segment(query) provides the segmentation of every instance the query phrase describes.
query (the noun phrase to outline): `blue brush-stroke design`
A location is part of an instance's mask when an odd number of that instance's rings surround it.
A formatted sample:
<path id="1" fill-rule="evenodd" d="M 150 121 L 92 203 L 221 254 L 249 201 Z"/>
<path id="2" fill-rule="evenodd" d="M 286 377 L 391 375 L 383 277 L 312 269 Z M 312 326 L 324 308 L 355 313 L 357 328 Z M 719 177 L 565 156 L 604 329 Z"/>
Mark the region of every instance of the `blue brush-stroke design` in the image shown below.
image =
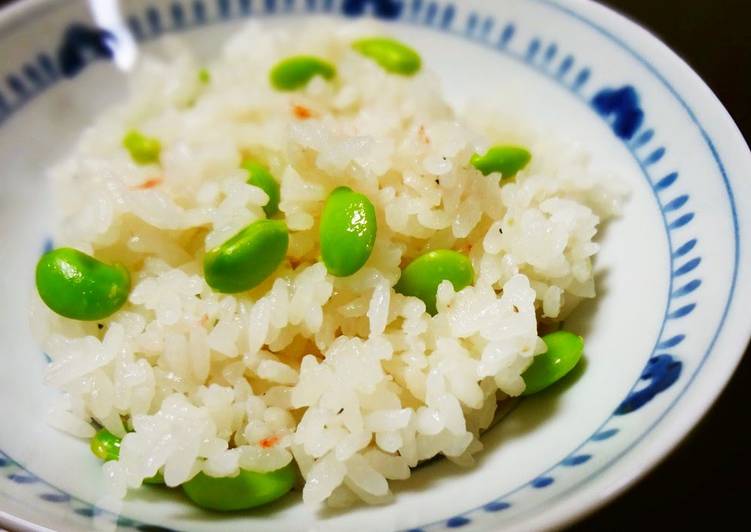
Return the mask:
<path id="1" fill-rule="evenodd" d="M 161 14 L 157 7 L 149 7 L 146 11 L 146 19 L 152 36 L 157 36 L 161 34 L 163 30 L 161 16 Z"/>
<path id="2" fill-rule="evenodd" d="M 696 245 L 698 241 L 695 237 L 682 245 L 673 253 L 673 258 L 679 258 L 686 255 L 688 253 L 693 250 Z"/>
<path id="3" fill-rule="evenodd" d="M 660 147 L 655 150 L 649 155 L 645 158 L 642 164 L 645 166 L 649 166 L 654 164 L 660 161 L 666 153 L 666 149 L 664 147 Z"/>
<path id="4" fill-rule="evenodd" d="M 431 2 L 428 6 L 425 17 L 424 22 L 427 26 L 433 25 L 435 19 L 438 12 L 438 7 L 435 2 Z"/>
<path id="5" fill-rule="evenodd" d="M 686 316 L 692 312 L 695 309 L 696 305 L 695 303 L 691 303 L 680 308 L 668 314 L 667 318 L 672 320 L 681 318 Z"/>
<path id="6" fill-rule="evenodd" d="M 555 43 L 551 43 L 546 49 L 544 55 L 544 59 L 545 63 L 548 63 L 552 61 L 555 56 L 557 52 L 557 46 Z"/>
<path id="7" fill-rule="evenodd" d="M 62 503 L 70 501 L 71 497 L 67 494 L 63 493 L 44 493 L 39 495 L 39 498 L 49 502 L 58 503 Z"/>
<path id="8" fill-rule="evenodd" d="M 686 337 L 684 334 L 679 334 L 661 342 L 657 345 L 657 349 L 666 349 L 674 347 L 681 343 Z"/>
<path id="9" fill-rule="evenodd" d="M 509 43 L 515 34 L 516 30 L 515 26 L 512 24 L 507 24 L 504 28 L 500 36 L 498 43 L 498 48 L 503 48 L 507 47 Z"/>
<path id="10" fill-rule="evenodd" d="M 659 192 L 663 191 L 675 183 L 679 175 L 678 172 L 672 172 L 661 179 L 654 185 L 654 189 Z"/>
<path id="11" fill-rule="evenodd" d="M 658 394 L 670 387 L 680 376 L 682 369 L 682 363 L 671 355 L 667 354 L 663 354 L 652 357 L 641 375 L 641 379 L 650 382 L 645 388 L 631 393 L 621 404 L 615 411 L 615 415 L 624 415 L 635 411 L 641 408 L 648 403 Z"/>
<path id="12" fill-rule="evenodd" d="M 689 198 L 690 197 L 686 194 L 677 197 L 666 204 L 665 204 L 663 208 L 663 212 L 670 212 L 678 209 L 685 205 Z"/>
<path id="13" fill-rule="evenodd" d="M 674 221 L 669 224 L 668 227 L 669 230 L 672 230 L 680 228 L 686 225 L 693 220 L 696 214 L 692 212 L 681 216 Z"/>
<path id="14" fill-rule="evenodd" d="M 653 129 L 648 129 L 639 135 L 631 144 L 633 149 L 637 149 L 646 144 L 652 139 L 655 133 Z"/>
<path id="15" fill-rule="evenodd" d="M 206 18 L 206 9 L 204 4 L 202 0 L 195 0 L 193 3 L 193 11 L 194 19 L 196 23 L 201 24 L 205 22 Z"/>
<path id="16" fill-rule="evenodd" d="M 185 26 L 185 15 L 182 3 L 176 2 L 171 4 L 169 11 L 172 19 L 173 26 L 177 28 L 181 28 Z"/>
<path id="17" fill-rule="evenodd" d="M 469 35 L 473 34 L 477 25 L 478 21 L 478 17 L 475 13 L 471 13 L 467 19 L 465 33 Z"/>
<path id="18" fill-rule="evenodd" d="M 511 507 L 510 503 L 502 501 L 493 501 L 483 506 L 483 509 L 488 512 L 497 512 L 505 510 Z"/>
<path id="19" fill-rule="evenodd" d="M 441 20 L 440 25 L 443 30 L 449 30 L 454 19 L 455 15 L 455 8 L 453 4 L 449 4 L 445 9 L 442 16 Z"/>
<path id="20" fill-rule="evenodd" d="M 251 11 L 251 0 L 239 0 L 239 6 L 240 12 L 244 15 L 248 15 Z"/>
<path id="21" fill-rule="evenodd" d="M 697 257 L 690 260 L 685 263 L 675 270 L 674 277 L 678 277 L 686 274 L 692 271 L 698 267 L 701 262 L 701 257 Z"/>
<path id="22" fill-rule="evenodd" d="M 560 65 L 557 72 L 556 77 L 561 78 L 565 76 L 574 64 L 574 60 L 571 55 L 567 55 L 563 60 Z"/>
<path id="23" fill-rule="evenodd" d="M 607 88 L 599 91 L 594 97 L 591 102 L 598 114 L 605 118 L 614 117 L 613 130 L 620 139 L 627 141 L 632 138 L 643 122 L 644 118 L 644 113 L 640 106 L 639 97 L 634 87 L 629 85 L 617 89 Z"/>
<path id="24" fill-rule="evenodd" d="M 0 468 L 6 467 L 10 465 L 12 463 L 7 459 L 5 458 L 0 456 Z"/>
<path id="25" fill-rule="evenodd" d="M 689 294 L 693 292 L 701 286 L 702 282 L 700 279 L 695 279 L 680 288 L 673 291 L 672 296 L 673 298 L 677 298 L 682 297 Z"/>
<path id="26" fill-rule="evenodd" d="M 72 24 L 66 30 L 61 43 L 57 51 L 57 58 L 58 68 L 62 75 L 69 78 L 77 76 L 91 59 L 98 59 L 111 60 L 113 56 L 113 48 L 115 41 L 114 35 L 106 30 L 86 26 L 82 24 Z"/>
<path id="27" fill-rule="evenodd" d="M 539 39 L 532 39 L 529 44 L 525 55 L 525 59 L 529 62 L 533 61 L 541 46 Z"/>
<path id="28" fill-rule="evenodd" d="M 39 480 L 38 478 L 30 474 L 21 474 L 15 473 L 7 476 L 7 478 L 15 483 L 20 484 L 30 484 L 38 482 Z"/>
<path id="29" fill-rule="evenodd" d="M 487 17 L 483 22 L 481 30 L 481 38 L 485 39 L 492 30 L 495 23 L 494 19 L 491 17 Z"/>
<path id="30" fill-rule="evenodd" d="M 580 455 L 576 455 L 565 458 L 562 462 L 564 466 L 572 467 L 580 465 L 585 463 L 591 459 L 593 455 L 587 454 L 582 454 Z"/>
<path id="31" fill-rule="evenodd" d="M 583 68 L 577 75 L 573 83 L 572 88 L 575 92 L 580 90 L 586 83 L 590 79 L 591 72 L 589 68 Z"/>
<path id="32" fill-rule="evenodd" d="M 393 0 L 345 0 L 342 4 L 342 13 L 348 16 L 359 16 L 364 14 L 368 5 L 372 6 L 374 14 L 378 17 L 386 19 L 396 19 L 401 15 L 403 4 L 401 1 Z"/>
<path id="33" fill-rule="evenodd" d="M 22 80 L 16 75 L 11 74 L 6 77 L 6 83 L 16 95 L 18 98 L 23 100 L 29 96 L 28 90 Z"/>
<path id="34" fill-rule="evenodd" d="M 533 488 L 540 489 L 547 487 L 554 483 L 554 479 L 549 476 L 542 476 L 533 480 L 530 484 Z"/>
<path id="35" fill-rule="evenodd" d="M 230 8 L 230 0 L 217 0 L 217 8 L 219 13 L 221 17 L 225 19 L 229 17 L 231 13 Z"/>
<path id="36" fill-rule="evenodd" d="M 618 429 L 613 428 L 611 429 L 603 430 L 593 435 L 590 439 L 594 441 L 603 441 L 611 438 L 619 432 Z"/>
<path id="37" fill-rule="evenodd" d="M 446 522 L 446 526 L 449 528 L 457 528 L 462 527 L 470 523 L 472 521 L 468 518 L 463 516 L 458 516 L 450 518 Z"/>
<path id="38" fill-rule="evenodd" d="M 30 81 L 32 85 L 39 87 L 44 84 L 44 79 L 36 68 L 36 67 L 30 64 L 26 64 L 23 68 L 24 76 Z"/>

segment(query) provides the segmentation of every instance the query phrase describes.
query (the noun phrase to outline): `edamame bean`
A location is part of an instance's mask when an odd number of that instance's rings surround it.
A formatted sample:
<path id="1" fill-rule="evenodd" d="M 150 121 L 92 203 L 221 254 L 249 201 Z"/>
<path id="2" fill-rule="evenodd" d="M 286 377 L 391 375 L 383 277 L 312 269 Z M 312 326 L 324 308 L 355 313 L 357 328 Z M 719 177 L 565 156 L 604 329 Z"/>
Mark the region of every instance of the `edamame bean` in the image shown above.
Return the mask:
<path id="1" fill-rule="evenodd" d="M 160 159 L 161 145 L 160 141 L 155 138 L 146 136 L 136 130 L 132 130 L 127 133 L 123 139 L 123 144 L 130 154 L 132 159 L 139 165 L 143 165 L 153 163 L 158 163 Z"/>
<path id="2" fill-rule="evenodd" d="M 329 273 L 340 278 L 354 274 L 365 264 L 372 252 L 377 232 L 377 222 L 374 206 L 366 196 L 343 186 L 335 189 L 328 197 L 321 216 L 319 235 L 322 259 Z"/>
<path id="3" fill-rule="evenodd" d="M 198 73 L 198 78 L 201 83 L 206 84 L 210 83 L 211 79 L 211 75 L 209 70 L 206 68 L 201 68 Z"/>
<path id="4" fill-rule="evenodd" d="M 535 357 L 533 363 L 522 375 L 526 385 L 523 395 L 529 395 L 539 392 L 561 379 L 575 367 L 581 358 L 584 342 L 582 337 L 567 331 L 558 331 L 541 337 L 548 348 L 546 352 Z"/>
<path id="5" fill-rule="evenodd" d="M 474 272 L 470 259 L 464 255 L 450 249 L 441 249 L 428 252 L 413 260 L 402 272 L 400 279 L 395 287 L 396 291 L 405 295 L 419 297 L 426 305 L 426 309 L 431 315 L 435 315 L 437 311 L 436 306 L 437 289 L 442 281 L 447 280 L 452 283 L 454 290 L 458 291 L 472 284 L 474 280 Z"/>
<path id="6" fill-rule="evenodd" d="M 104 461 L 118 460 L 120 448 L 121 443 L 121 439 L 110 432 L 106 428 L 101 428 L 90 441 L 90 447 L 94 455 Z"/>
<path id="7" fill-rule="evenodd" d="M 421 63 L 421 58 L 415 50 L 400 42 L 394 39 L 383 37 L 362 38 L 353 43 L 353 48 L 361 54 L 373 60 L 377 63 L 385 70 L 391 73 L 407 76 L 413 75 L 420 69 Z"/>
<path id="8" fill-rule="evenodd" d="M 271 174 L 266 167 L 255 161 L 251 160 L 246 160 L 242 166 L 247 171 L 249 176 L 247 182 L 262 189 L 269 197 L 269 201 L 263 208 L 266 215 L 270 218 L 279 211 L 278 207 L 280 198 L 280 185 Z"/>
<path id="9" fill-rule="evenodd" d="M 63 316 L 79 320 L 96 320 L 108 317 L 119 309 L 126 301 L 130 290 L 130 277 L 128 272 L 122 265 L 108 265 L 73 248 L 58 248 L 44 254 L 37 263 L 36 272 L 36 287 L 41 298 L 50 309 Z"/>
<path id="10" fill-rule="evenodd" d="M 470 161 L 472 165 L 486 176 L 494 172 L 498 172 L 502 175 L 501 179 L 513 177 L 517 172 L 525 167 L 531 159 L 531 153 L 523 147 L 508 145 L 491 147 L 484 155 L 476 154 L 472 156 Z"/>
<path id="11" fill-rule="evenodd" d="M 270 80 L 273 87 L 281 91 L 292 91 L 304 87 L 314 76 L 319 75 L 328 80 L 333 79 L 336 74 L 336 70 L 334 66 L 327 62 L 314 56 L 301 55 L 291 57 L 283 60 L 273 67 L 270 73 Z"/>
<path id="12" fill-rule="evenodd" d="M 274 220 L 259 220 L 250 224 L 224 243 L 207 252 L 204 258 L 204 272 L 207 283 L 216 291 L 227 293 L 241 292 L 255 287 L 273 273 L 285 257 L 289 242 L 287 226 L 282 222 Z"/>
<path id="13" fill-rule="evenodd" d="M 90 447 L 94 455 L 104 461 L 118 460 L 120 451 L 121 439 L 110 432 L 106 428 L 101 428 L 90 441 Z M 157 472 L 154 476 L 146 478 L 143 482 L 147 484 L 164 484 L 163 476 L 161 472 Z"/>
<path id="14" fill-rule="evenodd" d="M 249 509 L 266 504 L 282 497 L 293 487 L 295 480 L 295 472 L 293 462 L 280 469 L 264 473 L 255 472 L 241 469 L 239 474 L 234 477 L 211 477 L 202 472 L 197 474 L 194 478 L 182 485 L 184 491 L 188 498 L 198 506 L 206 509 L 218 511 L 233 511 Z"/>

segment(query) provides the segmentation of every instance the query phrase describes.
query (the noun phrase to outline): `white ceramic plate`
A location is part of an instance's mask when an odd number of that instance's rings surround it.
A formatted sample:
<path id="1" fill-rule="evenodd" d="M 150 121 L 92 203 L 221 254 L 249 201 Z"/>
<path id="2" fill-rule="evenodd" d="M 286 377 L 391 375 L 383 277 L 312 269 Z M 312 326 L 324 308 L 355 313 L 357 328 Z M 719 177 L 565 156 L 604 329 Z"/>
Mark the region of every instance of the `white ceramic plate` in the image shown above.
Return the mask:
<path id="1" fill-rule="evenodd" d="M 0 336 L 4 339 L 0 382 L 0 526 L 68 530 L 87 528 L 225 530 L 441 530 L 445 528 L 527 530 L 559 526 L 606 502 L 640 477 L 678 443 L 716 398 L 740 359 L 751 329 L 746 304 L 750 301 L 751 155 L 730 117 L 702 81 L 676 56 L 644 30 L 597 4 L 572 0 L 449 1 L 445 0 L 134 0 L 123 2 L 28 0 L 0 12 L 0 241 L 4 270 L 1 280 Z M 129 496 L 121 508 L 101 503 L 100 465 L 84 444 L 48 428 L 43 419 L 54 394 L 41 385 L 45 360 L 30 338 L 26 315 L 34 265 L 50 228 L 49 201 L 43 169 L 70 148 L 80 130 L 105 106 L 123 96 L 124 74 L 116 66 L 164 33 L 178 32 L 208 57 L 243 20 L 255 18 L 282 25 L 323 12 L 334 17 L 376 14 L 395 35 L 413 44 L 442 79 L 446 92 L 455 103 L 515 92 L 523 96 L 513 103 L 532 117 L 534 126 L 560 137 L 578 139 L 593 153 L 595 165 L 618 172 L 633 190 L 623 217 L 608 227 L 597 264 L 601 295 L 595 303 L 581 308 L 566 325 L 587 335 L 587 364 L 574 385 L 525 400 L 501 424 L 483 437 L 486 447 L 476 467 L 465 471 L 444 462 L 424 467 L 396 487 L 396 503 L 378 508 L 358 507 L 345 512 L 322 512 L 303 506 L 295 496 L 262 511 L 226 516 L 202 513 L 168 490 L 146 488 Z"/>

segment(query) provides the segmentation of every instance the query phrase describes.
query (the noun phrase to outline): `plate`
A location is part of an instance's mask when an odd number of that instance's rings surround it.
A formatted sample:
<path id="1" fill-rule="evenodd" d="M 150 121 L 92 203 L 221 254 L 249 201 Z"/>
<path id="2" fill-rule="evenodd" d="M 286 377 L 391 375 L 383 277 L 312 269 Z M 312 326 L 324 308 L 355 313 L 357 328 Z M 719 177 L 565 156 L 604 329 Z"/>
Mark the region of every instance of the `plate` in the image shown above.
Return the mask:
<path id="1" fill-rule="evenodd" d="M 597 4 L 572 0 L 455 1 L 437 0 L 135 0 L 127 2 L 26 0 L 0 12 L 0 162 L 0 243 L 5 269 L 0 285 L 5 301 L 0 313 L 3 366 L 0 378 L 0 525 L 22 529 L 223 530 L 442 530 L 450 528 L 524 530 L 559 527 L 604 504 L 645 474 L 687 434 L 714 401 L 740 360 L 751 330 L 744 303 L 751 300 L 749 233 L 751 229 L 751 154 L 731 118 L 703 82 L 673 53 L 643 29 Z M 524 400 L 482 439 L 486 447 L 474 468 L 464 470 L 443 460 L 419 469 L 410 480 L 395 484 L 396 502 L 385 507 L 359 507 L 337 512 L 307 507 L 293 496 L 262 511 L 223 516 L 200 512 L 171 491 L 145 487 L 117 505 L 102 499 L 101 467 L 83 443 L 55 431 L 43 422 L 55 394 L 41 384 L 46 359 L 31 339 L 26 309 L 33 290 L 33 268 L 52 224 L 44 169 L 71 149 L 79 132 L 101 109 L 124 96 L 125 65 L 165 34 L 179 34 L 207 58 L 247 19 L 282 26 L 321 16 L 345 18 L 367 16 L 379 18 L 389 32 L 413 45 L 438 75 L 450 100 L 457 105 L 492 97 L 530 118 L 530 125 L 553 136 L 581 143 L 592 155 L 592 166 L 619 175 L 632 191 L 622 217 L 606 226 L 596 266 L 600 298 L 578 309 L 565 326 L 587 335 L 586 367 L 564 387 Z"/>

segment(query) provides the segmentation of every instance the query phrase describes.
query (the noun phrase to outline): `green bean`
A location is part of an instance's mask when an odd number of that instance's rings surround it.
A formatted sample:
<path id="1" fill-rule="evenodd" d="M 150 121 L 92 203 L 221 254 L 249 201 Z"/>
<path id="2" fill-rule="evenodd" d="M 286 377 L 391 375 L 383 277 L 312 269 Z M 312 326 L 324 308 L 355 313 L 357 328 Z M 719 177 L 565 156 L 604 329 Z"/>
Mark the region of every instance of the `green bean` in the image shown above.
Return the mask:
<path id="1" fill-rule="evenodd" d="M 476 154 L 472 156 L 470 161 L 473 166 L 485 175 L 496 172 L 501 173 L 501 179 L 511 178 L 528 164 L 531 159 L 531 155 L 529 151 L 523 147 L 508 145 L 491 147 L 484 155 Z"/>
<path id="2" fill-rule="evenodd" d="M 207 509 L 217 511 L 235 511 L 249 509 L 266 504 L 278 499 L 290 491 L 294 484 L 296 475 L 294 465 L 291 463 L 281 469 L 264 473 L 242 470 L 236 477 L 211 477 L 202 472 L 198 473 L 195 477 L 182 485 L 184 491 L 188 498 L 198 506 Z"/>
<path id="3" fill-rule="evenodd" d="M 36 272 L 36 287 L 41 298 L 50 309 L 63 316 L 79 320 L 96 320 L 104 318 L 114 313 L 126 302 L 130 288 L 130 277 L 128 272 L 122 265 L 108 265 L 73 248 L 58 248 L 44 254 L 37 263 Z"/>
<path id="4" fill-rule="evenodd" d="M 154 163 L 158 163 L 160 159 L 161 148 L 161 144 L 159 140 L 155 138 L 146 136 L 136 130 L 131 130 L 123 137 L 123 144 L 135 162 L 140 165 L 144 165 Z"/>
<path id="5" fill-rule="evenodd" d="M 400 279 L 395 287 L 396 291 L 405 295 L 419 297 L 426 305 L 427 310 L 432 316 L 437 313 L 436 305 L 437 289 L 441 282 L 445 280 L 450 281 L 456 291 L 472 284 L 474 280 L 474 272 L 471 262 L 468 257 L 455 251 L 446 249 L 441 249 L 428 252 L 413 260 L 402 272 Z"/>
<path id="6" fill-rule="evenodd" d="M 321 255 L 329 273 L 336 276 L 343 277 L 354 274 L 366 263 L 372 252 L 377 232 L 377 221 L 374 206 L 365 195 L 353 191 L 348 187 L 338 187 L 329 195 L 322 212 L 319 231 Z"/>
<path id="7" fill-rule="evenodd" d="M 265 166 L 253 160 L 248 160 L 243 163 L 243 167 L 248 173 L 248 183 L 262 189 L 268 195 L 269 200 L 263 208 L 268 218 L 270 218 L 279 211 L 278 207 L 280 198 L 280 186 Z"/>
<path id="8" fill-rule="evenodd" d="M 400 42 L 394 39 L 383 37 L 372 37 L 357 40 L 352 45 L 355 50 L 361 54 L 373 60 L 377 63 L 385 70 L 391 73 L 407 76 L 413 75 L 420 69 L 421 63 L 421 58 L 415 50 Z"/>
<path id="9" fill-rule="evenodd" d="M 288 58 L 281 61 L 274 66 L 270 73 L 270 80 L 273 87 L 281 91 L 292 91 L 304 87 L 314 76 L 319 75 L 325 79 L 330 80 L 334 78 L 336 74 L 336 70 L 334 66 L 318 57 L 303 55 Z"/>
<path id="10" fill-rule="evenodd" d="M 542 336 L 548 351 L 535 357 L 533 363 L 522 375 L 526 386 L 522 395 L 529 395 L 539 392 L 561 379 L 575 367 L 581 358 L 584 345 L 583 338 L 570 332 L 564 331 L 559 331 Z"/>
<path id="11" fill-rule="evenodd" d="M 207 283 L 217 292 L 232 293 L 248 290 L 258 285 L 274 272 L 285 257 L 289 242 L 287 227 L 283 222 L 274 220 L 259 220 L 246 227 L 222 244 L 207 252 L 204 258 L 204 272 Z"/>
<path id="12" fill-rule="evenodd" d="M 201 83 L 206 84 L 210 83 L 211 79 L 211 75 L 209 70 L 206 68 L 201 68 L 198 73 L 198 78 Z"/>

